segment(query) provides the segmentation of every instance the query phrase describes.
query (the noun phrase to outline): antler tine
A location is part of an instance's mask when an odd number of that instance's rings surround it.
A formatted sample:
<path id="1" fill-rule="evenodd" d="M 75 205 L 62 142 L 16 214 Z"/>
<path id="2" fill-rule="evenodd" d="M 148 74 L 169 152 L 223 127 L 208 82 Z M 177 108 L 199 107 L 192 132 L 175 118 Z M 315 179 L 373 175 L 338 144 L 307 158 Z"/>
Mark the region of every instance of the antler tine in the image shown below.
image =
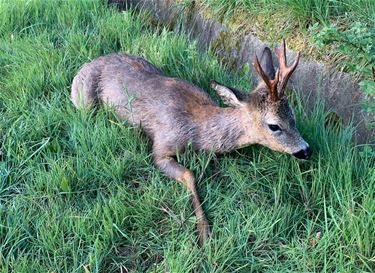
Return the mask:
<path id="1" fill-rule="evenodd" d="M 277 56 L 279 61 L 280 78 L 280 86 L 279 91 L 280 95 L 282 95 L 288 81 L 290 77 L 296 68 L 299 62 L 300 56 L 300 52 L 297 53 L 297 56 L 295 60 L 291 66 L 287 67 L 286 52 L 285 39 L 283 39 L 282 43 L 280 48 L 276 48 L 275 50 L 276 56 Z"/>
<path id="2" fill-rule="evenodd" d="M 256 54 L 254 54 L 254 62 L 253 64 L 257 72 L 261 77 L 267 86 L 269 90 L 269 95 L 270 99 L 274 101 L 278 100 L 278 94 L 277 87 L 279 80 L 279 70 L 277 70 L 275 77 L 275 79 L 271 80 L 269 78 L 263 70 Z"/>

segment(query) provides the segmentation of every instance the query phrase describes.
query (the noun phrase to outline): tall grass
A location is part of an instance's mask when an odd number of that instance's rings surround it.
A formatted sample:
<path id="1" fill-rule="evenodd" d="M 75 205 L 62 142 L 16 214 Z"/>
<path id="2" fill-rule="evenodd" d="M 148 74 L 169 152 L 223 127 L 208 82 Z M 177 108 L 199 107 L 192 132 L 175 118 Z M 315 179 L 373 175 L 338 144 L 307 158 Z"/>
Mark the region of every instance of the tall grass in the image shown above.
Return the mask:
<path id="1" fill-rule="evenodd" d="M 211 7 L 217 12 L 233 14 L 237 10 L 244 10 L 252 13 L 273 14 L 273 16 L 281 16 L 290 15 L 289 19 L 299 22 L 304 26 L 317 22 L 329 23 L 331 20 L 339 21 L 345 18 L 350 22 L 359 21 L 375 24 L 375 5 L 374 1 L 368 0 L 342 0 L 338 1 L 334 0 L 241 0 L 237 1 L 233 0 L 203 0 L 198 1 Z"/>
<path id="2" fill-rule="evenodd" d="M 198 52 L 195 43 L 153 24 L 147 15 L 130 11 L 120 12 L 107 8 L 100 0 L 34 1 L 0 1 L 0 8 L 0 203 L 0 272 L 173 272 L 370 272 L 374 270 L 375 169 L 374 159 L 361 153 L 361 149 L 350 142 L 352 128 L 336 128 L 324 125 L 326 114 L 318 102 L 314 113 L 306 113 L 303 103 L 296 97 L 292 98 L 301 131 L 312 147 L 314 156 L 310 162 L 300 162 L 286 155 L 278 154 L 256 145 L 222 156 L 189 153 L 181 156 L 180 161 L 195 172 L 199 182 L 199 192 L 213 229 L 213 238 L 201 249 L 197 247 L 194 216 L 186 190 L 177 183 L 166 178 L 152 164 L 149 142 L 138 128 L 130 126 L 105 109 L 98 109 L 87 112 L 75 111 L 69 99 L 69 88 L 74 75 L 83 63 L 108 52 L 122 51 L 143 56 L 172 76 L 186 79 L 202 87 L 217 99 L 207 87 L 211 78 L 244 89 L 251 89 L 252 83 L 241 75 L 229 74 L 212 55 Z"/>

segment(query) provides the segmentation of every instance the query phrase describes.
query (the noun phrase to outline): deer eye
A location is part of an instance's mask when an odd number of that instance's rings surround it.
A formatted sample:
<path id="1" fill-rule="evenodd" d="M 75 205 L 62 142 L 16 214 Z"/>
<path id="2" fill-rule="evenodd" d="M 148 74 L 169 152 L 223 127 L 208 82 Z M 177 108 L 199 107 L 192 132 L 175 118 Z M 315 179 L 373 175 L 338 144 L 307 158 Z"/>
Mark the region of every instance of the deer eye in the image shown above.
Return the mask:
<path id="1" fill-rule="evenodd" d="M 275 132 L 276 131 L 281 131 L 281 128 L 277 125 L 270 124 L 268 125 L 270 130 Z"/>

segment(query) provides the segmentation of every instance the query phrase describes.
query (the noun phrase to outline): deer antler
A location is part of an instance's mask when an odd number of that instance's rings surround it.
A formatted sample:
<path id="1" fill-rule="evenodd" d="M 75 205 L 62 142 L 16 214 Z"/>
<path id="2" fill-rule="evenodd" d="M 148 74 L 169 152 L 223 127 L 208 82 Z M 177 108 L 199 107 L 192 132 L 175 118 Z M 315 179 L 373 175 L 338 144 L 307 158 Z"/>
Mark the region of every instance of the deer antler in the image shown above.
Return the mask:
<path id="1" fill-rule="evenodd" d="M 277 101 L 278 99 L 278 93 L 277 88 L 279 80 L 279 70 L 277 70 L 275 77 L 275 79 L 271 80 L 266 74 L 263 70 L 258 59 L 257 55 L 255 53 L 254 58 L 254 62 L 253 64 L 257 72 L 261 77 L 267 86 L 269 90 L 269 96 L 272 101 Z"/>
<path id="2" fill-rule="evenodd" d="M 275 51 L 277 57 L 279 62 L 280 78 L 280 85 L 279 91 L 281 97 L 282 95 L 289 78 L 297 67 L 300 57 L 300 52 L 297 53 L 297 57 L 292 65 L 288 67 L 287 64 L 286 55 L 285 40 L 283 39 L 282 43 L 280 48 L 276 48 Z"/>

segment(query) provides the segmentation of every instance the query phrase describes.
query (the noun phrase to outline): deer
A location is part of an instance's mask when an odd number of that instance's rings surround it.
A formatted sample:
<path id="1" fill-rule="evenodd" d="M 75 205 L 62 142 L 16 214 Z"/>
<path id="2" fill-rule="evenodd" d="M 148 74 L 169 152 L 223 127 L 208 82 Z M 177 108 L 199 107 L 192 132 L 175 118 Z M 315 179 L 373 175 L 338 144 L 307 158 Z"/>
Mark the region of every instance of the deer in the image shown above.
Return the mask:
<path id="1" fill-rule="evenodd" d="M 195 176 L 192 171 L 177 162 L 176 155 L 184 152 L 189 144 L 195 150 L 219 154 L 229 152 L 238 148 L 254 144 L 259 144 L 276 151 L 292 155 L 301 160 L 308 160 L 311 154 L 310 148 L 297 129 L 293 110 L 290 106 L 285 91 L 288 80 L 297 67 L 300 57 L 299 51 L 292 65 L 287 66 L 285 39 L 275 51 L 279 66 L 276 72 L 273 64 L 272 53 L 269 47 L 264 48 L 260 61 L 255 53 L 253 65 L 259 77 L 259 83 L 252 92 L 246 92 L 223 85 L 212 79 L 210 86 L 215 90 L 226 106 L 222 108 L 202 89 L 184 80 L 167 76 L 158 68 L 143 58 L 125 53 L 113 53 L 99 57 L 83 65 L 74 78 L 71 89 L 71 100 L 76 108 L 87 109 L 98 103 L 111 107 L 120 118 L 133 125 L 139 126 L 151 141 L 154 164 L 168 177 L 182 183 L 188 190 L 196 218 L 196 223 L 198 234 L 198 244 L 203 245 L 211 236 L 211 229 L 198 195 Z"/>

